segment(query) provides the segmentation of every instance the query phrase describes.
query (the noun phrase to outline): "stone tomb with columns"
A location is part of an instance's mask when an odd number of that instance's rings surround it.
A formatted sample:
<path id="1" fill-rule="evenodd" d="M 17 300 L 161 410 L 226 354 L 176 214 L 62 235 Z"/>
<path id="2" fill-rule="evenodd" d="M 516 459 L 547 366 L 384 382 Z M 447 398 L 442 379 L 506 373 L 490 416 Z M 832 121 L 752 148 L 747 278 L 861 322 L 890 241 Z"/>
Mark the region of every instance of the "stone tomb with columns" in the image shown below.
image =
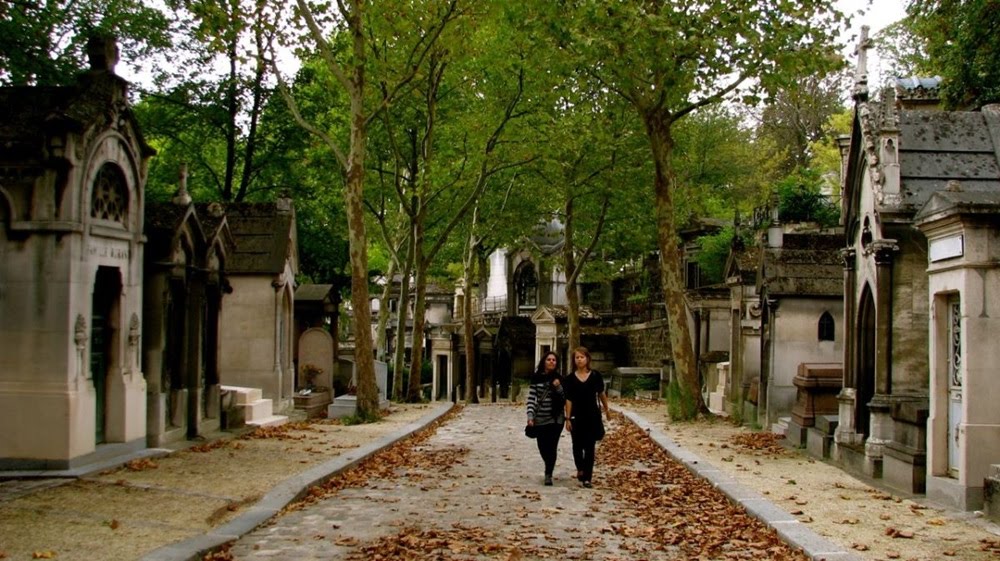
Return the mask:
<path id="1" fill-rule="evenodd" d="M 146 446 L 146 384 L 140 364 L 140 337 L 143 328 L 142 287 L 144 192 L 148 159 L 154 152 L 144 141 L 128 102 L 126 82 L 114 73 L 119 53 L 112 39 L 94 38 L 87 45 L 90 68 L 65 87 L 0 87 L 0 106 L 4 107 L 0 128 L 0 396 L 0 469 L 66 469 Z"/>
<path id="2" fill-rule="evenodd" d="M 195 205 L 186 191 L 186 172 L 182 170 L 180 186 L 172 202 L 148 204 L 145 228 L 147 240 L 144 289 L 143 367 L 147 377 L 147 441 L 150 446 L 161 446 L 168 442 L 194 437 L 220 428 L 220 398 L 218 360 L 220 318 L 223 298 L 228 288 L 224 264 L 235 247 L 222 206 L 218 204 Z"/>
<path id="3" fill-rule="evenodd" d="M 996 339 L 1000 327 L 1000 177 L 994 174 L 989 183 L 994 188 L 986 192 L 965 191 L 958 181 L 934 194 L 916 215 L 916 224 L 928 238 L 929 303 L 932 311 L 930 326 L 930 401 L 926 451 L 926 494 L 931 500 L 964 510 L 987 509 L 993 519 L 1000 519 L 995 493 L 1000 461 L 1000 390 L 997 382 L 1000 348 Z M 1000 106 L 986 106 L 977 116 L 993 138 L 1000 138 Z M 887 471 L 892 466 L 887 458 Z"/>

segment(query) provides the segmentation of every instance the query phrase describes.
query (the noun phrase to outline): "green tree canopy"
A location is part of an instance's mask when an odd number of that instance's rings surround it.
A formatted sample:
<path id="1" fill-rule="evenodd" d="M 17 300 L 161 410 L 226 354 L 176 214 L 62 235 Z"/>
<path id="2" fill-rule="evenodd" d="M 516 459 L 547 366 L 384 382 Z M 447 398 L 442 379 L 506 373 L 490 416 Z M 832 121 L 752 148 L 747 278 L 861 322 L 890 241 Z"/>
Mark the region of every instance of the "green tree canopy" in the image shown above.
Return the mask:
<path id="1" fill-rule="evenodd" d="M 1000 0 L 911 0 L 907 7 L 911 30 L 925 41 L 929 63 L 918 68 L 930 74 L 938 73 L 944 78 L 941 90 L 946 105 L 951 108 L 976 107 L 1000 101 L 1000 19 Z"/>
<path id="2" fill-rule="evenodd" d="M 88 38 L 93 34 L 116 36 L 122 53 L 131 66 L 136 66 L 158 50 L 167 48 L 171 45 L 168 19 L 164 13 L 141 0 L 52 0 L 44 2 L 15 0 L 0 5 L 0 85 L 67 85 L 79 71 L 87 66 L 85 49 Z"/>

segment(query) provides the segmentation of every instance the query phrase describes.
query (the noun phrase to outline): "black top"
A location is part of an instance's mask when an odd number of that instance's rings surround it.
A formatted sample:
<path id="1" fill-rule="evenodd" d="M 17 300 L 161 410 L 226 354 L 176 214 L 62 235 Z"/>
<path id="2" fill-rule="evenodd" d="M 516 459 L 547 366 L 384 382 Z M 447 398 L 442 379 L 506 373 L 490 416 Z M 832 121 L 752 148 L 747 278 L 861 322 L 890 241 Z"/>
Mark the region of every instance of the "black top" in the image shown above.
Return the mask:
<path id="1" fill-rule="evenodd" d="M 597 370 L 592 370 L 586 381 L 582 381 L 577 377 L 575 372 L 567 376 L 564 381 L 566 399 L 572 403 L 571 413 L 572 433 L 574 437 L 594 438 L 598 427 L 601 423 L 601 407 L 597 397 L 604 392 L 605 386 L 602 375 Z"/>

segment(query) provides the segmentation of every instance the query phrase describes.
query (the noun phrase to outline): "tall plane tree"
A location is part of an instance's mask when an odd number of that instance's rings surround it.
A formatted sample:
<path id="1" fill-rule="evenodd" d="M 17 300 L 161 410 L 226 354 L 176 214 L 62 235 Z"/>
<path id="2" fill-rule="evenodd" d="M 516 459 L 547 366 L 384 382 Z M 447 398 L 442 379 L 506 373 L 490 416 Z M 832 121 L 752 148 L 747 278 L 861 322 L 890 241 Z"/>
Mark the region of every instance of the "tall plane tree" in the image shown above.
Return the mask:
<path id="1" fill-rule="evenodd" d="M 299 54 L 315 51 L 333 79 L 330 87 L 346 92 L 349 128 L 348 139 L 336 138 L 340 128 L 326 120 L 310 121 L 304 117 L 281 74 L 277 73 L 279 87 L 297 123 L 322 141 L 336 157 L 345 178 L 343 194 L 348 227 L 349 259 L 351 270 L 351 300 L 355 323 L 355 345 L 358 418 L 371 419 L 377 417 L 379 396 L 375 378 L 372 334 L 370 327 L 371 310 L 368 282 L 368 237 L 366 232 L 364 206 L 366 147 L 369 124 L 403 92 L 409 87 L 424 59 L 433 48 L 442 31 L 451 23 L 456 15 L 454 2 L 426 2 L 424 18 L 411 22 L 425 24 L 409 43 L 391 45 L 404 53 L 402 71 L 396 75 L 382 74 L 386 81 L 380 95 L 372 96 L 376 101 L 365 106 L 368 86 L 370 34 L 371 17 L 394 18 L 393 2 L 380 3 L 376 8 L 363 0 L 348 0 L 336 3 L 336 10 L 330 4 L 313 4 L 303 0 L 296 0 L 295 22 L 303 25 L 301 34 L 293 27 L 284 39 L 296 45 Z M 344 38 L 345 49 L 339 49 L 338 37 Z M 281 3 L 274 8 L 283 9 Z"/>
<path id="2" fill-rule="evenodd" d="M 689 418 L 707 410 L 701 396 L 699 375 L 688 323 L 674 209 L 673 126 L 699 108 L 741 97 L 754 97 L 762 91 L 774 91 L 802 77 L 840 65 L 833 37 L 847 19 L 836 9 L 834 0 L 805 0 L 793 3 L 783 0 L 692 0 L 681 4 L 647 1 L 581 0 L 538 7 L 548 11 L 544 18 L 556 47 L 571 52 L 596 81 L 623 98 L 642 121 L 654 166 L 653 183 L 662 287 L 665 296 L 674 371 L 680 383 L 682 409 L 670 414 Z"/>

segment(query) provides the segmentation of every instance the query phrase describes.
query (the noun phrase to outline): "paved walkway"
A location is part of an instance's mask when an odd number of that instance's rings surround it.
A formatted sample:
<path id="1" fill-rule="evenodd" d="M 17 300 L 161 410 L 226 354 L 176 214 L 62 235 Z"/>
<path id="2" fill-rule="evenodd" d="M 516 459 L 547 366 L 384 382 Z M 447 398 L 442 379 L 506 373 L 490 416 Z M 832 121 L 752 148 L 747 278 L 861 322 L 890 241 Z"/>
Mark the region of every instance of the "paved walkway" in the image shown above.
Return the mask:
<path id="1" fill-rule="evenodd" d="M 543 467 L 534 442 L 523 436 L 523 410 L 518 406 L 483 405 L 466 407 L 423 444 L 419 452 L 438 459 L 434 462 L 418 462 L 422 467 L 399 470 L 394 478 L 369 481 L 364 487 L 343 489 L 336 496 L 277 519 L 272 525 L 261 527 L 238 540 L 230 550 L 236 560 L 290 559 L 303 560 L 350 559 L 357 546 L 388 537 L 405 546 L 404 534 L 443 540 L 454 548 L 479 538 L 483 555 L 489 547 L 507 549 L 505 558 L 626 559 L 674 559 L 677 551 L 652 551 L 650 542 L 611 531 L 613 527 L 638 527 L 644 524 L 628 514 L 627 505 L 618 504 L 602 481 L 607 475 L 598 464 L 593 489 L 585 489 L 576 481 L 569 439 L 564 432 L 552 488 L 542 485 Z M 445 463 L 448 467 L 429 467 Z"/>

